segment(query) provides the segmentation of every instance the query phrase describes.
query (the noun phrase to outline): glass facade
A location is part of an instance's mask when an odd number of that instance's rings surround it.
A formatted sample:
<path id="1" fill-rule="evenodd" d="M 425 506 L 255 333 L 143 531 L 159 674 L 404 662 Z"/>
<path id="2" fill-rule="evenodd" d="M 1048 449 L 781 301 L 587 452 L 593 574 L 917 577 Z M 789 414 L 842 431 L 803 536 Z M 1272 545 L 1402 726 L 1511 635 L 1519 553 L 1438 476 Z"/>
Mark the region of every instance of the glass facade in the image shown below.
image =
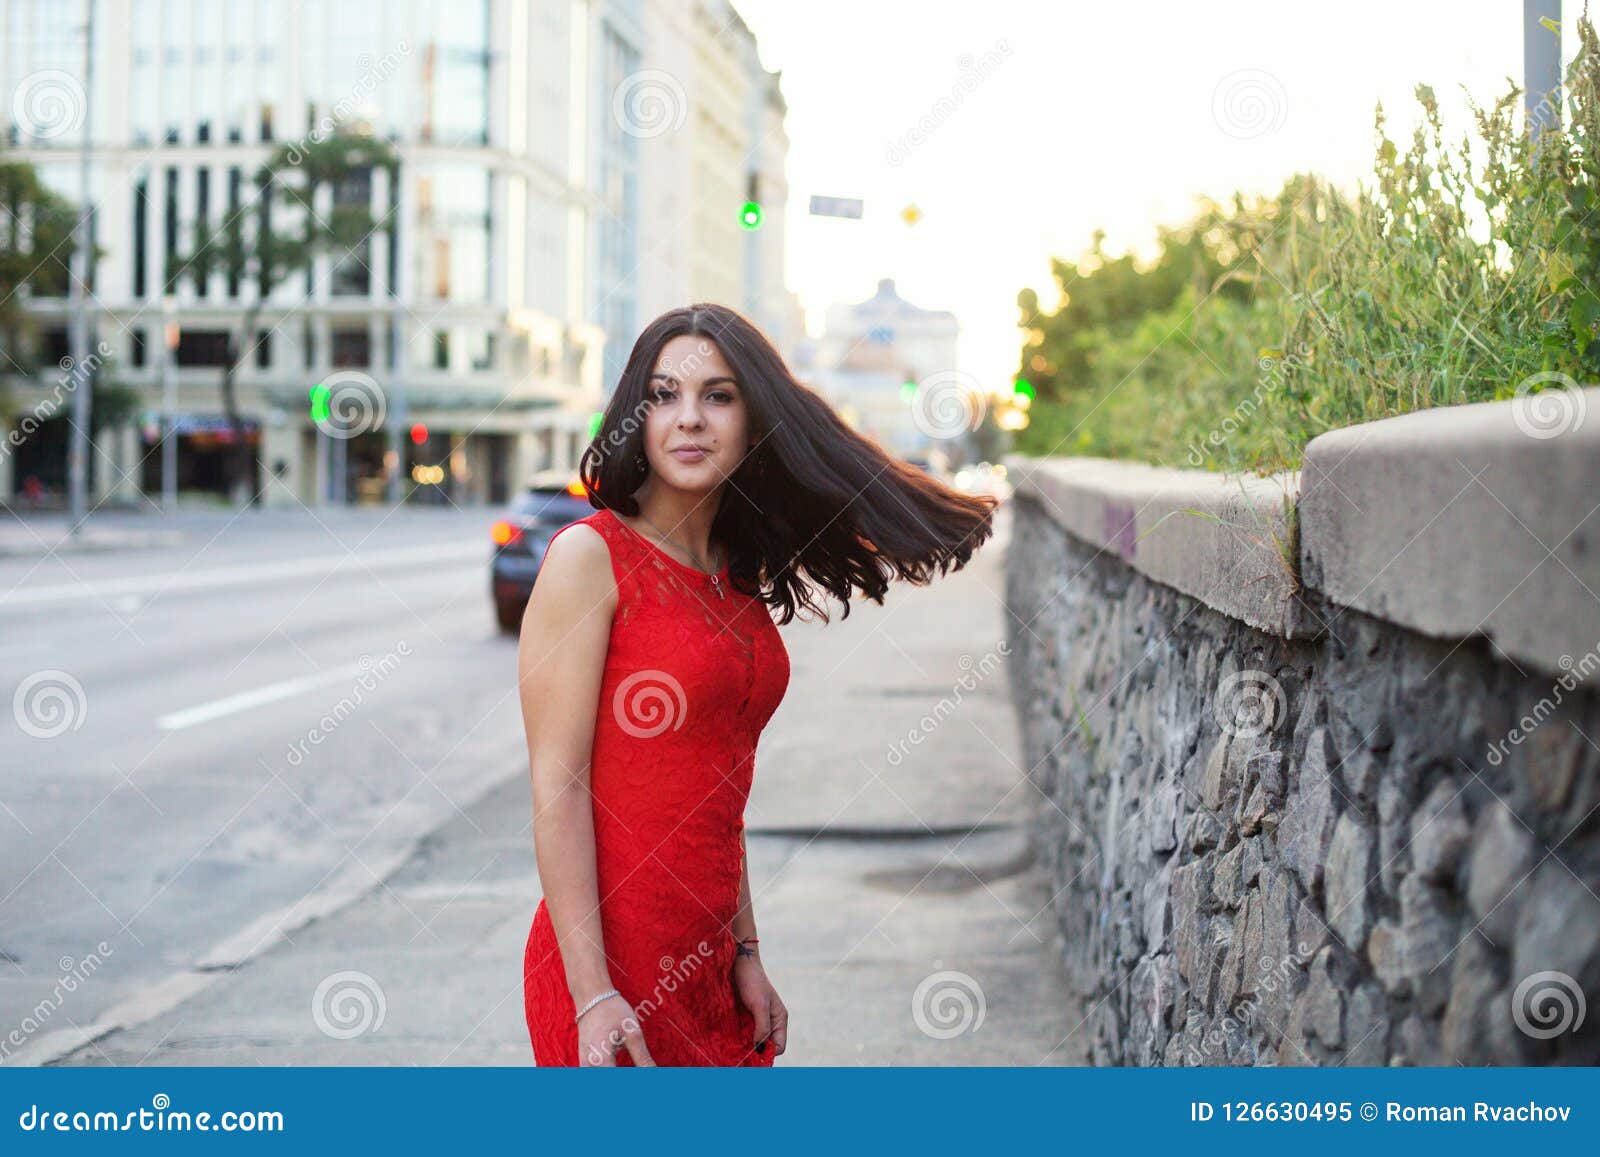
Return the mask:
<path id="1" fill-rule="evenodd" d="M 605 205 L 598 219 L 598 272 L 596 321 L 607 333 L 603 356 L 603 388 L 608 394 L 622 374 L 636 329 L 636 305 L 632 287 L 637 266 L 635 227 L 638 213 L 638 137 L 623 130 L 620 118 L 609 116 L 602 119 L 603 135 L 598 154 L 598 184 Z M 603 94 L 615 93 L 640 67 L 639 52 L 608 24 L 603 30 L 600 63 L 596 80 Z"/>
<path id="2" fill-rule="evenodd" d="M 423 0 L 416 6 L 420 34 L 416 37 L 419 77 L 418 139 L 432 143 L 465 145 L 488 144 L 489 17 L 487 0 Z"/>
<path id="3" fill-rule="evenodd" d="M 418 166 L 415 173 L 417 297 L 462 303 L 481 303 L 490 300 L 491 171 L 479 164 L 439 162 Z"/>

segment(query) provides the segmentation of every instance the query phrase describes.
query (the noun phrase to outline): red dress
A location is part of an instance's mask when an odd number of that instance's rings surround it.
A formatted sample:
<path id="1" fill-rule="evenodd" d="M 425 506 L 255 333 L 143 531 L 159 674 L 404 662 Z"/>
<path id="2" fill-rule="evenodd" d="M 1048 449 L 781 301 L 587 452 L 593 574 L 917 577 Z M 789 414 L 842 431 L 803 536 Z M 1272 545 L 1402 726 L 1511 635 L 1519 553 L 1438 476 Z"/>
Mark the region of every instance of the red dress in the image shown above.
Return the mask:
<path id="1" fill-rule="evenodd" d="M 773 1049 L 754 1052 L 754 1019 L 730 986 L 735 947 L 730 925 L 739 905 L 743 819 L 758 737 L 785 694 L 791 669 L 786 649 L 764 603 L 729 586 L 726 565 L 714 576 L 681 563 L 603 509 L 581 519 L 608 543 L 619 594 L 604 669 L 592 748 L 591 779 L 602 936 L 612 983 L 634 1008 L 653 1060 L 664 1066 L 771 1066 Z M 524 964 L 525 1013 L 537 1065 L 578 1065 L 576 1010 L 545 901 L 539 901 L 527 943 Z M 625 1049 L 616 1063 L 633 1064 Z"/>

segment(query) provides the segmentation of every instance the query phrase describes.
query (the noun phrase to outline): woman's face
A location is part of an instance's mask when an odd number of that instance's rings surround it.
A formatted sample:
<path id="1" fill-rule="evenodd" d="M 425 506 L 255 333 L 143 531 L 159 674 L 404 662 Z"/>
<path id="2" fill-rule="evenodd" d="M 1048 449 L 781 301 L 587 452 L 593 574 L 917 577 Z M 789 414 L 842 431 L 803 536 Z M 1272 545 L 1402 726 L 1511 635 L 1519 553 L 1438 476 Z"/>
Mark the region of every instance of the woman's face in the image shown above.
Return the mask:
<path id="1" fill-rule="evenodd" d="M 649 469 L 661 482 L 676 489 L 704 492 L 715 489 L 737 468 L 747 449 L 747 410 L 742 390 L 714 342 L 700 335 L 678 335 L 663 345 L 647 388 L 648 407 L 643 435 Z"/>

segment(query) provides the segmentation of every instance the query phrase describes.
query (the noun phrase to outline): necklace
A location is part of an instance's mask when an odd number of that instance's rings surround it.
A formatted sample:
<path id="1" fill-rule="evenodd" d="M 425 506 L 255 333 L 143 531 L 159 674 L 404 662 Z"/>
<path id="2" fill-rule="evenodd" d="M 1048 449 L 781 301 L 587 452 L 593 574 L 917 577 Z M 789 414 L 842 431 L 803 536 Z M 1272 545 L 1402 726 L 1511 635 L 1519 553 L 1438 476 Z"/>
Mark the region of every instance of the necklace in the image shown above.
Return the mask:
<path id="1" fill-rule="evenodd" d="M 685 554 L 693 558 L 693 553 L 662 531 L 640 510 L 639 515 L 658 535 L 661 539 L 679 548 Z M 715 568 L 708 572 L 706 567 L 701 566 L 694 568 L 708 573 L 713 588 L 719 597 L 723 599 L 727 597 Z"/>

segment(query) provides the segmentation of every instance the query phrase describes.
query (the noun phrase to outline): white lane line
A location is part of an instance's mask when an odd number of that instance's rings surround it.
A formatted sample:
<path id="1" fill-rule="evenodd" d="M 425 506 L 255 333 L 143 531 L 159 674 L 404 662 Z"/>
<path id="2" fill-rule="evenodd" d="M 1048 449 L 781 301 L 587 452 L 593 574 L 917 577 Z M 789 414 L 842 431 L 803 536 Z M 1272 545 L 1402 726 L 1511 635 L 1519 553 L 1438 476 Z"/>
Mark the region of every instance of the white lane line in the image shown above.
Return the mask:
<path id="1" fill-rule="evenodd" d="M 157 717 L 156 726 L 162 730 L 178 730 L 205 723 L 269 703 L 279 701 L 333 683 L 351 680 L 372 669 L 370 664 L 355 662 L 338 668 L 286 680 Z"/>
<path id="2" fill-rule="evenodd" d="M 168 572 L 127 578 L 22 588 L 0 594 L 0 610 L 36 604 L 137 594 L 162 594 L 259 584 L 350 570 L 364 570 L 440 561 L 475 561 L 487 564 L 489 552 L 485 544 L 459 542 L 450 544 L 400 548 L 343 555 L 328 555 L 269 563 Z"/>

